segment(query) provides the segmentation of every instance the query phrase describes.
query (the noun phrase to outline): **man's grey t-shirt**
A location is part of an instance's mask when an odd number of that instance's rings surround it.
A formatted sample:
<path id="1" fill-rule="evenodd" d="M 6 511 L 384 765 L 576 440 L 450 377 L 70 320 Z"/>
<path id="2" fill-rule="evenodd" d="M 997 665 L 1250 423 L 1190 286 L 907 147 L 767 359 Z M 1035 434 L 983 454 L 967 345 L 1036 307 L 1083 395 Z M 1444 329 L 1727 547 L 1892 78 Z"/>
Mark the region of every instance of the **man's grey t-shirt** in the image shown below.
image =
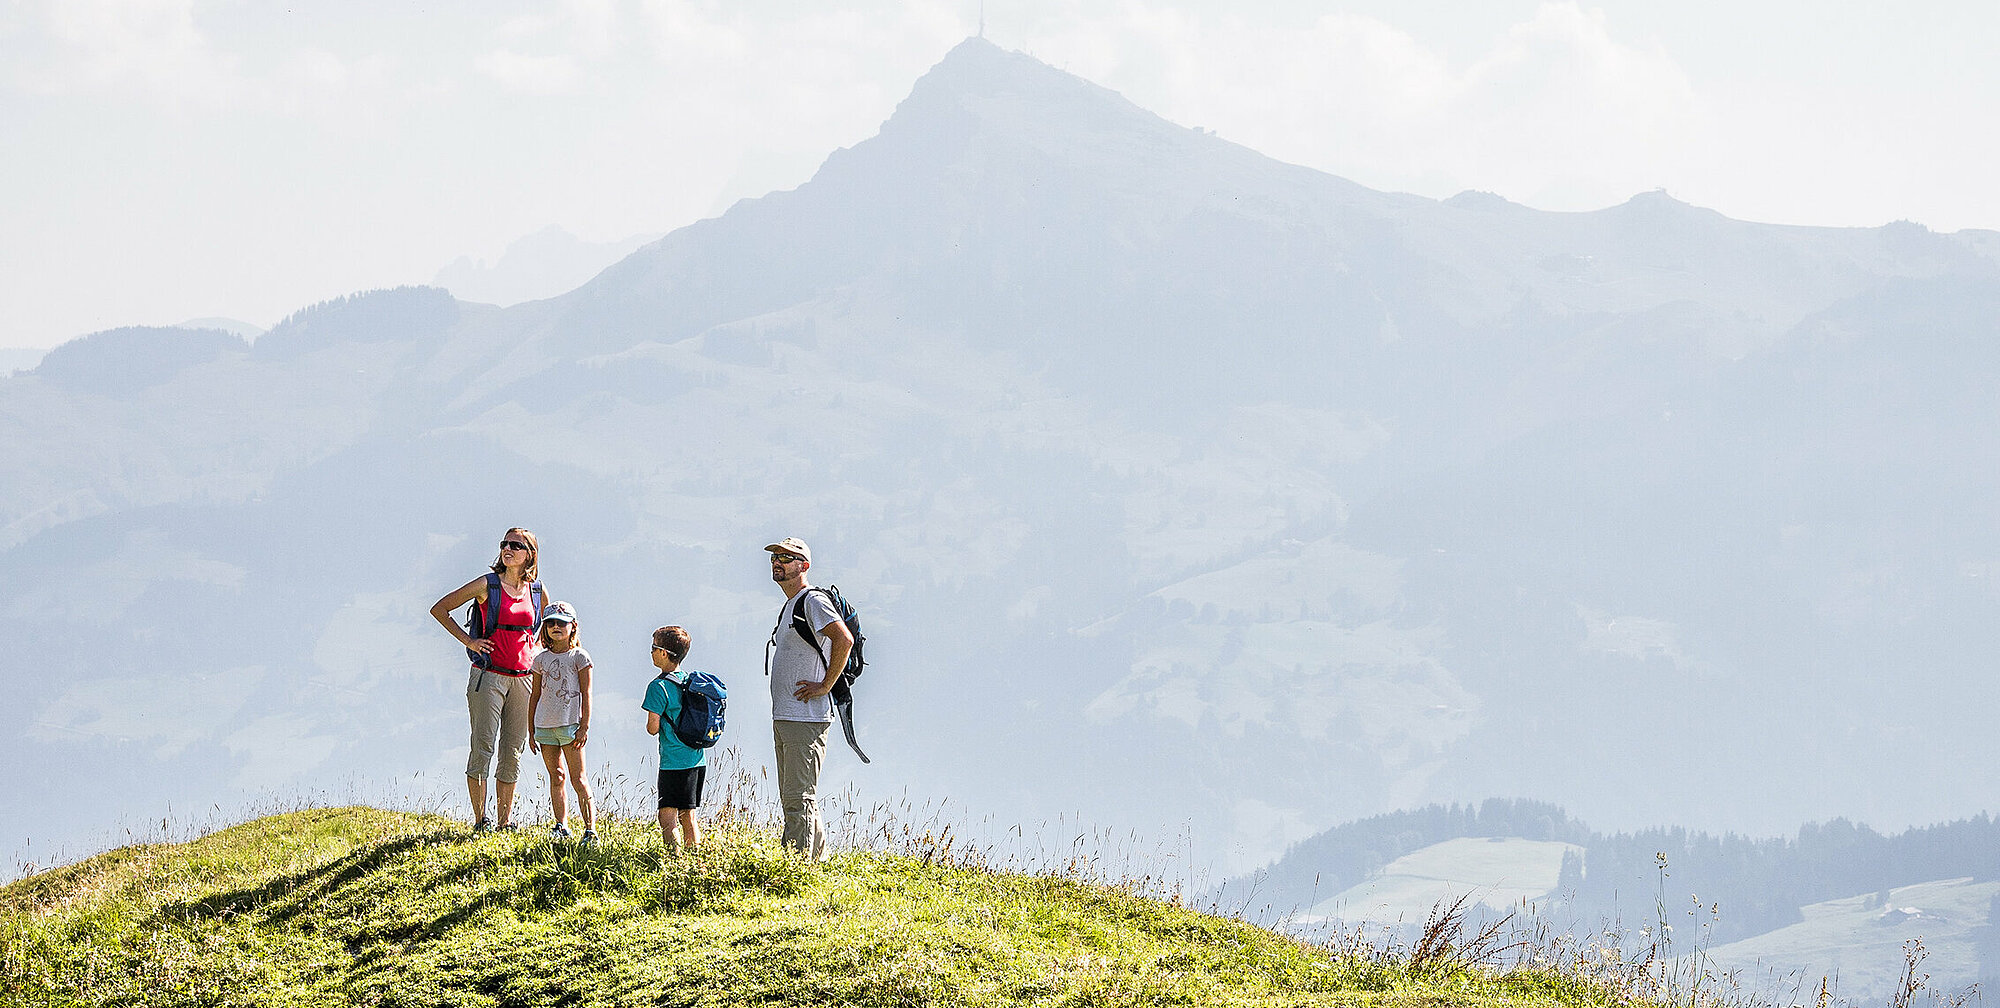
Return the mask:
<path id="1" fill-rule="evenodd" d="M 823 593 L 807 589 L 797 596 L 785 600 L 779 611 L 776 623 L 776 647 L 773 653 L 769 680 L 773 721 L 825 722 L 834 719 L 831 695 L 823 695 L 802 703 L 793 696 L 800 680 L 817 682 L 823 680 L 827 668 L 820 657 L 830 653 L 831 648 L 823 630 L 839 617 Z M 792 607 L 802 600 L 801 614 L 819 633 L 818 656 L 792 625 Z"/>

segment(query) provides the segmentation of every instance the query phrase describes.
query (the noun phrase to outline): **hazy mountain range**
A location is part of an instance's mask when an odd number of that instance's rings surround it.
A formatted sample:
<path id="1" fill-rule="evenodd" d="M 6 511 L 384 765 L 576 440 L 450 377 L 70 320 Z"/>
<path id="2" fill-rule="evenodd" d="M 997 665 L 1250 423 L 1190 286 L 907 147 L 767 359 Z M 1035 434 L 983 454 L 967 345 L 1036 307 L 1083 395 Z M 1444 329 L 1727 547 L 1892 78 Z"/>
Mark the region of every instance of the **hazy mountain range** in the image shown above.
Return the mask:
<path id="1" fill-rule="evenodd" d="M 1520 795 L 1556 800 L 1602 830 L 1666 824 L 1767 835 L 1840 814 L 1891 829 L 1979 812 L 1995 791 L 2000 485 L 1990 461 L 2000 421 L 2000 233 L 1745 224 L 1653 192 L 1596 213 L 1547 214 L 1474 192 L 1442 201 L 1366 189 L 1165 121 L 1088 82 L 970 39 L 921 79 L 877 137 L 831 155 L 813 179 L 651 242 L 570 293 L 501 310 L 421 287 L 362 294 L 302 310 L 250 344 L 226 331 L 124 329 L 72 341 L 0 389 L 0 563 L 18 586 L 4 614 L 21 643 L 5 723 L 50 769 L 0 783 L 5 847 L 95 844 L 115 821 L 275 794 L 379 788 L 462 794 L 464 664 L 424 609 L 485 566 L 509 524 L 537 530 L 553 594 L 577 604 L 603 710 L 638 709 L 651 627 L 680 622 L 696 635 L 691 664 L 722 674 L 739 692 L 731 736 L 753 759 L 769 751 L 756 717 L 762 647 L 779 603 L 760 546 L 796 534 L 865 615 L 873 666 L 859 696 L 873 767 L 835 756 L 830 790 L 850 801 L 944 797 L 998 829 L 1068 813 L 1184 843 L 1195 861 L 1238 872 L 1337 822 L 1426 802 Z M 639 777 L 650 749 L 639 719 L 592 737 L 593 758 Z"/>
<path id="2" fill-rule="evenodd" d="M 492 264 L 464 255 L 438 271 L 432 283 L 451 292 L 456 299 L 506 306 L 565 293 L 593 277 L 605 267 L 658 238 L 658 234 L 631 237 L 614 242 L 587 242 L 559 227 L 553 226 L 511 242 Z"/>
<path id="3" fill-rule="evenodd" d="M 169 328 L 193 330 L 217 330 L 235 335 L 245 340 L 252 340 L 264 330 L 254 324 L 234 319 L 219 317 L 208 317 L 183 322 Z M 17 371 L 26 371 L 35 369 L 47 354 L 49 348 L 0 348 L 0 377 L 6 377 Z"/>
<path id="4" fill-rule="evenodd" d="M 0 376 L 9 375 L 16 370 L 28 370 L 36 366 L 47 351 L 40 348 L 0 348 Z"/>
<path id="5" fill-rule="evenodd" d="M 1682 980 L 1712 973 L 1711 995 L 1734 983 L 1737 1001 L 1795 1005 L 1816 997 L 1822 980 L 1841 1003 L 1879 1004 L 1894 998 L 1905 979 L 1907 942 L 1921 942 L 1920 976 L 1946 1000 L 2000 979 L 2000 825 L 1986 814 L 1886 835 L 1844 819 L 1807 825 L 1788 837 L 1719 835 L 1673 827 L 1607 834 L 1592 830 L 1550 803 L 1491 799 L 1475 805 L 1427 806 L 1344 823 L 1300 842 L 1269 866 L 1218 885 L 1205 899 L 1251 919 L 1316 938 L 1336 929 L 1397 929 L 1408 938 L 1442 907 L 1464 900 L 1476 931 L 1508 915 L 1500 933 L 1530 933 L 1539 927 L 1605 947 L 1616 943 L 1632 958 L 1656 954 L 1674 961 Z"/>

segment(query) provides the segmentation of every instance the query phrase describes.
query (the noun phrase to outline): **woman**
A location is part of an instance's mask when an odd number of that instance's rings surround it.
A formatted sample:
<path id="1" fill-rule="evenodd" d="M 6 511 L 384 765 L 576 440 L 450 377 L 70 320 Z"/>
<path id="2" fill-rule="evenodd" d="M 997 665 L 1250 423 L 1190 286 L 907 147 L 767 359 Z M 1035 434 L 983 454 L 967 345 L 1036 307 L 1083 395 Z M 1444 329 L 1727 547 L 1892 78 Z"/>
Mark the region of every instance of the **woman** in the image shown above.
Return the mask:
<path id="1" fill-rule="evenodd" d="M 518 527 L 508 530 L 489 574 L 476 578 L 437 601 L 430 614 L 465 646 L 472 663 L 467 691 L 471 730 L 466 776 L 476 831 L 513 830 L 512 811 L 521 754 L 526 744 L 532 713 L 530 672 L 537 647 L 537 633 L 546 596 L 538 579 L 538 543 L 532 532 Z M 497 779 L 497 822 L 485 815 L 488 773 Z M 452 617 L 454 609 L 474 602 L 473 632 L 456 624 Z"/>

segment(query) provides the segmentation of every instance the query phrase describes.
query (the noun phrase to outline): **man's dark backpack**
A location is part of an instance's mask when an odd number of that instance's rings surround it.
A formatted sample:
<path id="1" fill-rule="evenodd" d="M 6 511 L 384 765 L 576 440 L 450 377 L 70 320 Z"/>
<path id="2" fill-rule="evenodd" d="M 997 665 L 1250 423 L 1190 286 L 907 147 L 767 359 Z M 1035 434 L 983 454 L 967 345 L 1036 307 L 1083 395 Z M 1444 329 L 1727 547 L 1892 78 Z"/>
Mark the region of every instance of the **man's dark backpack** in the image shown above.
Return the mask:
<path id="1" fill-rule="evenodd" d="M 723 681 L 710 673 L 690 670 L 684 683 L 677 682 L 664 672 L 656 677 L 679 689 L 679 710 L 671 726 L 674 733 L 689 748 L 702 749 L 714 746 L 724 730 L 727 689 Z"/>
<path id="2" fill-rule="evenodd" d="M 476 640 L 489 638 L 498 631 L 507 630 L 532 632 L 538 630 L 540 619 L 544 611 L 545 595 L 541 581 L 531 582 L 528 587 L 531 609 L 537 622 L 531 625 L 505 624 L 497 623 L 497 614 L 503 611 L 505 604 L 500 574 L 495 571 L 485 575 L 486 595 L 483 601 L 476 599 L 471 603 L 465 623 L 467 633 Z M 482 669 L 491 669 L 490 655 L 468 648 L 466 652 L 474 667 Z"/>
<path id="3" fill-rule="evenodd" d="M 836 586 L 806 588 L 794 599 L 789 611 L 791 627 L 807 644 L 825 669 L 828 658 L 821 648 L 817 634 L 803 613 L 803 607 L 807 594 L 817 591 L 825 596 L 836 613 L 852 634 L 854 641 L 843 669 L 830 693 L 848 743 L 864 763 L 871 762 L 856 740 L 853 722 L 851 685 L 862 674 L 865 664 L 863 649 L 865 639 L 858 615 Z"/>
<path id="4" fill-rule="evenodd" d="M 827 660 L 816 633 L 803 613 L 804 600 L 808 593 L 817 592 L 825 596 L 836 613 L 852 634 L 854 641 L 844 668 L 831 692 L 836 704 L 847 704 L 852 702 L 851 685 L 862 674 L 865 664 L 863 649 L 865 640 L 858 615 L 836 586 L 809 587 L 796 598 L 790 610 L 791 626 L 817 655 L 824 670 Z"/>

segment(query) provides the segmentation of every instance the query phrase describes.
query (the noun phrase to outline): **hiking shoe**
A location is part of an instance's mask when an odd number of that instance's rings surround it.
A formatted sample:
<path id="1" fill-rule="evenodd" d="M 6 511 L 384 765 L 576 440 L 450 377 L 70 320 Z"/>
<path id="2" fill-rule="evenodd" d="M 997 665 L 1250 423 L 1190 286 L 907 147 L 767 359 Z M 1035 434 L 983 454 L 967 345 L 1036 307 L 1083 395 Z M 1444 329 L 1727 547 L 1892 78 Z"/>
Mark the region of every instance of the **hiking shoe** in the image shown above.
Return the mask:
<path id="1" fill-rule="evenodd" d="M 586 829 L 581 836 L 580 841 L 583 845 L 590 846 L 595 846 L 598 842 L 598 837 L 595 829 Z"/>
<path id="2" fill-rule="evenodd" d="M 473 833 L 481 833 L 493 831 L 495 827 L 492 820 L 488 818 L 482 817 L 472 827 Z"/>
<path id="3" fill-rule="evenodd" d="M 505 832 L 512 832 L 517 831 L 518 826 L 511 822 L 496 825 L 493 827 L 496 831 Z"/>
<path id="4" fill-rule="evenodd" d="M 572 838 L 572 832 L 563 824 L 557 824 L 552 828 L 551 835 L 551 839 L 558 840 L 567 840 Z"/>

